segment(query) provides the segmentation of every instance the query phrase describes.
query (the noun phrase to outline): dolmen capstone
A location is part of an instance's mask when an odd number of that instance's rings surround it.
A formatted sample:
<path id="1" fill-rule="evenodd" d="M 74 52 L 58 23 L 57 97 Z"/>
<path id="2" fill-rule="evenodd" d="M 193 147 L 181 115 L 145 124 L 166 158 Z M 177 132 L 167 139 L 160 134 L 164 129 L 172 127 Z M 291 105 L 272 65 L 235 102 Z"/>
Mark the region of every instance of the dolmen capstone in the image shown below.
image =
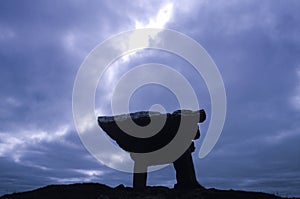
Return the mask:
<path id="1" fill-rule="evenodd" d="M 134 189 L 142 189 L 146 187 L 147 171 L 147 166 L 172 163 L 176 171 L 176 176 L 177 184 L 173 187 L 186 189 L 193 188 L 203 188 L 197 181 L 191 153 L 195 150 L 193 140 L 200 138 L 200 132 L 197 124 L 205 121 L 206 117 L 204 109 L 196 111 L 184 110 L 178 110 L 171 113 L 162 114 L 158 112 L 144 111 L 113 116 L 98 116 L 98 125 L 105 131 L 108 136 L 112 139 L 124 150 L 130 153 L 131 157 L 134 161 L 133 186 Z"/>

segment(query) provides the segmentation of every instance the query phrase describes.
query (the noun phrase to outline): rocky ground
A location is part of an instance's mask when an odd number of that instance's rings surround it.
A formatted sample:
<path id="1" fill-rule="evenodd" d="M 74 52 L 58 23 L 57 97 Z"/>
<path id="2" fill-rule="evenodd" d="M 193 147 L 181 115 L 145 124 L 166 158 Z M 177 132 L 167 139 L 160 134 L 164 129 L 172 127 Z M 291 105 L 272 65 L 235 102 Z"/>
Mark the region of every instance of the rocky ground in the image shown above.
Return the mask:
<path id="1" fill-rule="evenodd" d="M 156 198 L 166 199 L 187 198 L 212 199 L 271 199 L 278 199 L 282 197 L 269 194 L 256 192 L 250 192 L 230 190 L 203 189 L 183 190 L 178 190 L 172 189 L 165 187 L 148 187 L 143 191 L 136 191 L 131 188 L 120 185 L 114 188 L 102 184 L 94 183 L 86 183 L 82 184 L 60 185 L 51 185 L 31 191 L 19 193 L 15 193 L 2 196 L 0 199 L 120 199 L 143 198 L 149 199 Z"/>

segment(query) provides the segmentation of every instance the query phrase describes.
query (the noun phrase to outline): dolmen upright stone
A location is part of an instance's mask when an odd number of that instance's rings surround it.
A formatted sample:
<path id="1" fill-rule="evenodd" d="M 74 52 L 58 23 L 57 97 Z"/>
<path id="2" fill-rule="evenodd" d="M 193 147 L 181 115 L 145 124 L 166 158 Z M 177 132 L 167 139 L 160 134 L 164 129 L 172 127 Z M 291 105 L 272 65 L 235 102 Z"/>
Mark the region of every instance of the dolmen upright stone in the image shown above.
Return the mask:
<path id="1" fill-rule="evenodd" d="M 197 124 L 205 121 L 206 117 L 204 109 L 196 111 L 184 110 L 178 110 L 171 113 L 164 114 L 157 112 L 143 111 L 127 114 L 112 116 L 98 116 L 98 125 L 103 129 L 108 136 L 112 139 L 124 150 L 130 153 L 131 157 L 134 161 L 133 186 L 134 189 L 142 189 L 146 187 L 147 171 L 148 166 L 172 163 L 176 171 L 176 176 L 177 184 L 173 187 L 185 189 L 194 188 L 203 188 L 197 181 L 191 153 L 195 150 L 193 140 L 200 138 L 200 132 Z"/>

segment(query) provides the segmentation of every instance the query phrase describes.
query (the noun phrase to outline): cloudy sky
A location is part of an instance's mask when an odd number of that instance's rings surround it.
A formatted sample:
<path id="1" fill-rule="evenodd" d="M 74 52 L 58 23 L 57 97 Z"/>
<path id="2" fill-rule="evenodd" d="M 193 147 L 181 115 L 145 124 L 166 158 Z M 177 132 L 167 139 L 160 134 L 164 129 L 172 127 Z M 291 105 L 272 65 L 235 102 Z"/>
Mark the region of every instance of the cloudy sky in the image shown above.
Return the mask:
<path id="1" fill-rule="evenodd" d="M 125 31 L 148 27 L 168 28 L 184 33 L 198 42 L 205 48 L 217 65 L 223 78 L 227 96 L 227 115 L 225 125 L 218 143 L 209 155 L 202 159 L 197 158 L 198 151 L 203 141 L 203 136 L 196 143 L 197 148 L 194 157 L 198 181 L 204 186 L 222 189 L 237 189 L 268 192 L 285 196 L 299 196 L 300 178 L 300 38 L 300 1 L 293 0 L 236 1 L 188 1 L 184 3 L 177 1 L 62 1 L 7 1 L 0 1 L 0 172 L 0 195 L 11 192 L 28 190 L 50 184 L 86 182 L 97 182 L 114 186 L 121 184 L 131 186 L 132 176 L 100 164 L 85 148 L 78 135 L 73 121 L 72 108 L 72 91 L 77 72 L 84 59 L 94 47 L 113 35 Z M 122 73 L 139 64 L 155 62 L 171 66 L 185 76 L 195 89 L 201 108 L 205 109 L 209 116 L 211 109 L 209 94 L 201 77 L 196 75 L 192 68 L 185 60 L 169 53 L 155 50 L 145 50 L 116 61 L 107 71 L 102 80 L 96 94 L 96 110 L 109 115 L 111 89 Z M 131 110 L 149 109 L 152 104 L 162 103 L 167 111 L 174 111 L 178 106 L 176 99 L 169 90 L 154 85 L 141 88 L 132 97 Z M 170 165 L 163 169 L 149 174 L 148 184 L 172 187 L 175 182 L 175 172 Z M 200 127 L 204 135 L 210 119 Z"/>

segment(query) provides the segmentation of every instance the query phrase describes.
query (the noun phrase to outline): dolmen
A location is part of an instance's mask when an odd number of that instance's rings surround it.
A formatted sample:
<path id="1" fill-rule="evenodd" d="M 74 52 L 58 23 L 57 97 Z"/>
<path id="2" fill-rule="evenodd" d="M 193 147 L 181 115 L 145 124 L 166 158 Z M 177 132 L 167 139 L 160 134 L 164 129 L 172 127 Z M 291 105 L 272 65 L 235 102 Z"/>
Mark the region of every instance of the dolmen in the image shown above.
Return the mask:
<path id="1" fill-rule="evenodd" d="M 133 187 L 140 190 L 146 188 L 147 174 L 147 167 L 150 166 L 172 163 L 176 171 L 176 178 L 177 182 L 173 187 L 180 189 L 203 188 L 197 181 L 191 153 L 195 151 L 194 140 L 198 139 L 200 135 L 198 124 L 204 122 L 206 118 L 205 110 L 200 110 L 195 111 L 187 110 L 178 110 L 171 113 L 163 113 L 147 111 L 143 111 L 127 114 L 112 116 L 98 116 L 98 124 L 110 138 L 114 140 L 122 149 L 130 153 L 131 158 L 134 160 Z"/>

